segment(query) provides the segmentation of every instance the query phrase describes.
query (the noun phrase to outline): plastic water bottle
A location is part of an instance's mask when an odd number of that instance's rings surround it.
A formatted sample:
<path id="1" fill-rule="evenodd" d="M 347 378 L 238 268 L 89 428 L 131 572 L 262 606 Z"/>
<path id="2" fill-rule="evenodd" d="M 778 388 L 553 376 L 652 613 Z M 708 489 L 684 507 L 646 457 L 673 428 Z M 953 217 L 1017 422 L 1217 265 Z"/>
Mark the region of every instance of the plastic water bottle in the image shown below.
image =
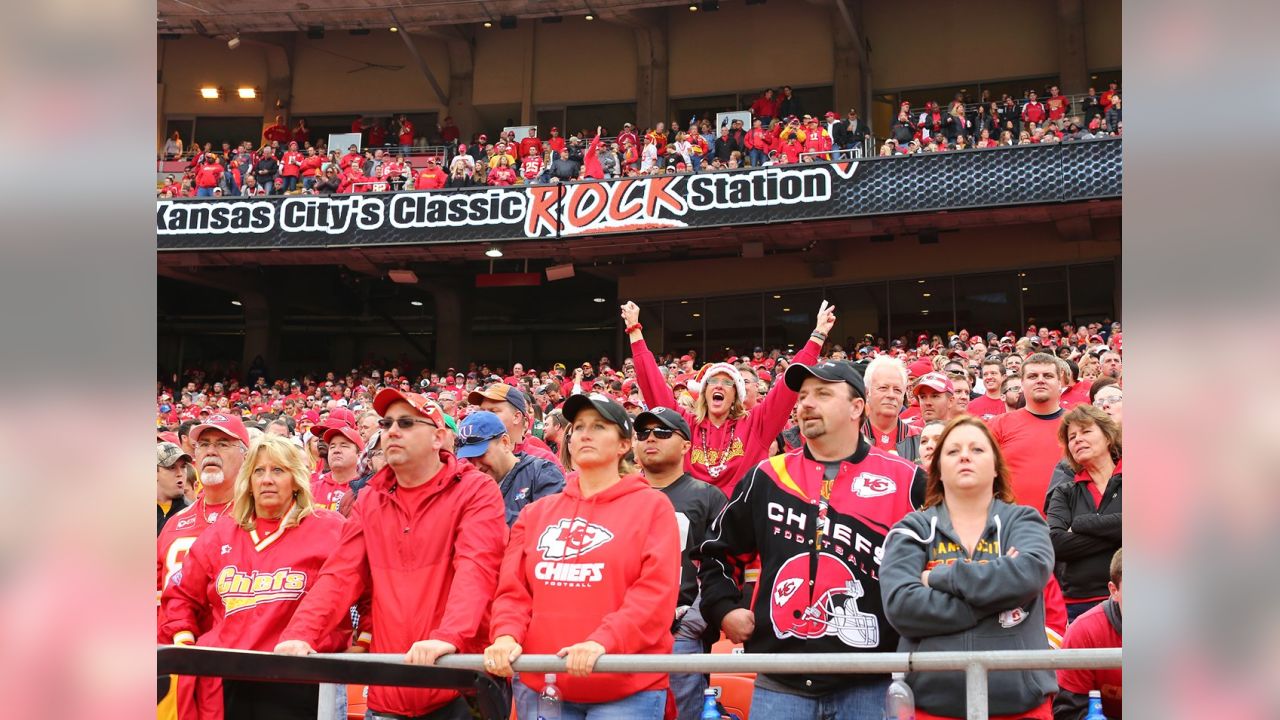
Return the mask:
<path id="1" fill-rule="evenodd" d="M 544 688 L 539 697 L 537 714 L 539 720 L 561 720 L 561 694 L 556 683 L 556 674 L 549 673 L 544 676 Z"/>
<path id="2" fill-rule="evenodd" d="M 884 720 L 915 720 L 915 713 L 914 696 L 910 687 L 905 681 L 905 673 L 893 673 L 893 679 L 886 693 Z"/>
<path id="3" fill-rule="evenodd" d="M 714 689 L 708 688 L 704 690 L 704 705 L 700 716 L 700 720 L 721 720 L 721 715 L 718 708 Z"/>
<path id="4" fill-rule="evenodd" d="M 1108 720 L 1103 712 L 1101 694 L 1099 690 L 1091 690 L 1089 693 L 1089 701 L 1088 712 L 1084 720 Z"/>

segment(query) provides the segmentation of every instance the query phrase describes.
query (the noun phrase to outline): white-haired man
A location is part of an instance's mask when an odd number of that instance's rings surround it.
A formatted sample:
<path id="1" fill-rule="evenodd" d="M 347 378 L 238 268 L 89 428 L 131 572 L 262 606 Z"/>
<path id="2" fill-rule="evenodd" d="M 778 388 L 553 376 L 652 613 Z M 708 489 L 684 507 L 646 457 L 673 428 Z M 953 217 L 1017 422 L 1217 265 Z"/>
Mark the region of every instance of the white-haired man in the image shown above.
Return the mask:
<path id="1" fill-rule="evenodd" d="M 896 452 L 897 446 L 920 432 L 919 428 L 915 428 L 900 419 L 909 385 L 907 369 L 901 361 L 888 355 L 881 355 L 873 359 L 864 370 L 864 380 L 867 394 L 866 413 L 862 426 L 862 432 L 875 448 L 888 452 Z"/>

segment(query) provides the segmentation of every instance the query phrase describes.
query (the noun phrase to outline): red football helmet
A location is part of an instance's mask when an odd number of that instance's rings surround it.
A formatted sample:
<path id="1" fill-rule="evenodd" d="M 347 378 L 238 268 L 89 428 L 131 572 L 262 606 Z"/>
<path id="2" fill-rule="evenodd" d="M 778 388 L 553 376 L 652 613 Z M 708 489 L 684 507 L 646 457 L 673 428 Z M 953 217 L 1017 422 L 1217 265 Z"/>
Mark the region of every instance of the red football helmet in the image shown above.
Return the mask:
<path id="1" fill-rule="evenodd" d="M 876 648 L 879 644 L 878 619 L 872 614 L 860 611 L 856 601 L 865 594 L 860 582 L 841 558 L 829 553 L 818 554 L 817 570 L 810 589 L 808 572 L 810 555 L 803 552 L 787 560 L 778 570 L 770 596 L 770 614 L 777 638 L 816 639 L 835 634 L 847 645 L 857 648 Z"/>

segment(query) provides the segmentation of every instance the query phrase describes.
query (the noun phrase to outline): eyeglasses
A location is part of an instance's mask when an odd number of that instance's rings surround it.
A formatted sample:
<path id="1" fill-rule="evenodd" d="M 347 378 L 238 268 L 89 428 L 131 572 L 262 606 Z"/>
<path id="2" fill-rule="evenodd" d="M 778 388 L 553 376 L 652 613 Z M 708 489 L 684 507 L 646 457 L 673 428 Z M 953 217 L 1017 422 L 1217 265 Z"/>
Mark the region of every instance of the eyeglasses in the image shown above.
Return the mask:
<path id="1" fill-rule="evenodd" d="M 196 443 L 195 447 L 199 450 L 206 452 L 212 449 L 222 452 L 234 448 L 240 447 L 241 443 L 233 441 L 224 441 L 215 442 L 207 441 L 200 441 Z"/>
<path id="2" fill-rule="evenodd" d="M 676 431 L 669 428 L 661 427 L 653 427 L 649 428 L 637 429 L 636 434 L 637 438 L 641 441 L 647 440 L 651 434 L 655 436 L 659 439 L 663 440 L 671 438 Z"/>
<path id="3" fill-rule="evenodd" d="M 1120 394 L 1102 397 L 1098 397 L 1092 402 L 1093 406 L 1101 409 L 1105 409 L 1113 405 L 1121 403 L 1124 395 Z"/>
<path id="4" fill-rule="evenodd" d="M 408 417 L 401 417 L 397 418 L 382 418 L 378 420 L 378 426 L 384 430 L 389 430 L 393 425 L 397 425 L 401 430 L 408 430 L 415 424 L 419 423 L 428 425 L 434 428 L 439 428 L 436 424 L 427 420 Z"/>

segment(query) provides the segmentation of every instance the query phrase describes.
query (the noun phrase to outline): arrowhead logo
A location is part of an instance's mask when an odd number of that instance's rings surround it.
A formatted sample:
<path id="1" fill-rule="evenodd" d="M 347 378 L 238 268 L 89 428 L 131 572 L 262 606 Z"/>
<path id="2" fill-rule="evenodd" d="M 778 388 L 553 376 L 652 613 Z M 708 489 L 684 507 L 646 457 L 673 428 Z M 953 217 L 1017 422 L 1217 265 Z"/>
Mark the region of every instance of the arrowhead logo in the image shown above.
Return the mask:
<path id="1" fill-rule="evenodd" d="M 545 560 L 559 560 L 579 557 L 595 549 L 612 540 L 614 536 L 608 529 L 580 518 L 561 519 L 557 524 L 548 526 L 540 536 L 537 546 Z"/>

